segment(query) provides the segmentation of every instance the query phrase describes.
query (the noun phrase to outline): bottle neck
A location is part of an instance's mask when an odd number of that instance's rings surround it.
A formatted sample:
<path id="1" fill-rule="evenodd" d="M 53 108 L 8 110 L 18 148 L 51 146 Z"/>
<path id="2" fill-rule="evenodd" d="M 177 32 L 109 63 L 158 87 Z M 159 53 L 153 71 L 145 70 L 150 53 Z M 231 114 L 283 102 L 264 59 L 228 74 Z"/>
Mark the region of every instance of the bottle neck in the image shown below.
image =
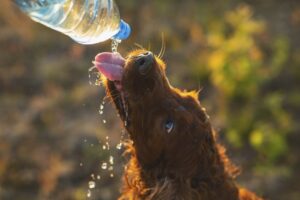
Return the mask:
<path id="1" fill-rule="evenodd" d="M 127 39 L 129 36 L 131 32 L 131 27 L 130 29 L 129 23 L 128 25 L 125 21 L 121 20 L 120 22 L 119 31 L 117 34 L 112 37 L 113 39 L 122 40 Z"/>

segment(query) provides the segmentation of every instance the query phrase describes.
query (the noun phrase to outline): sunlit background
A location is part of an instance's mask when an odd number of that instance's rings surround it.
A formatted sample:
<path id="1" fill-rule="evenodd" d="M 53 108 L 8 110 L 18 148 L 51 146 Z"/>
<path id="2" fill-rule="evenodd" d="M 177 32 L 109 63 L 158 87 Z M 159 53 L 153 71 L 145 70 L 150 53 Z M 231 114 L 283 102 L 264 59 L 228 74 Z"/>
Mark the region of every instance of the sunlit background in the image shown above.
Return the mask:
<path id="1" fill-rule="evenodd" d="M 273 0 L 218 0 L 214 1 L 178 0 L 117 0 L 121 15 L 132 27 L 132 36 L 120 45 L 119 52 L 124 55 L 137 47 L 136 43 L 158 54 L 163 42 L 166 48 L 163 58 L 169 64 L 167 70 L 169 79 L 174 86 L 184 89 L 201 89 L 200 99 L 210 115 L 213 125 L 220 135 L 220 141 L 226 145 L 230 156 L 242 169 L 242 174 L 237 178 L 238 183 L 269 199 L 278 200 L 300 200 L 300 134 L 300 1 L 294 0 L 279 1 Z M 42 200 L 46 199 L 61 200 L 79 200 L 86 199 L 113 200 L 118 196 L 122 171 L 125 160 L 118 145 L 123 134 L 121 124 L 111 103 L 106 99 L 103 87 L 90 84 L 88 70 L 92 65 L 91 61 L 98 52 L 110 51 L 110 41 L 90 46 L 85 46 L 77 44 L 67 37 L 32 21 L 11 4 L 11 0 L 0 1 L 0 200 Z"/>

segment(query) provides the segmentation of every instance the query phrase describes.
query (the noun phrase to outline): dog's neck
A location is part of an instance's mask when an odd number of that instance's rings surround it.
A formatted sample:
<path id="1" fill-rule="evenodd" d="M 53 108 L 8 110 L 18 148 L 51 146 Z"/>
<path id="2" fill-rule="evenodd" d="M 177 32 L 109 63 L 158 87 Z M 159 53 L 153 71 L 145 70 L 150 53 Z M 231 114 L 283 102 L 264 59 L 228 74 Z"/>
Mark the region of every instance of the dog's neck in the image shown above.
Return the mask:
<path id="1" fill-rule="evenodd" d="M 146 165 L 139 161 L 135 147 L 132 144 L 126 147 L 129 153 L 130 151 L 131 157 L 126 167 L 126 171 L 124 175 L 126 185 L 125 186 L 125 191 L 130 191 L 138 196 L 142 199 L 151 196 L 155 199 L 162 196 L 167 197 L 164 199 L 173 199 L 168 196 L 171 187 L 174 195 L 185 195 L 180 199 L 197 199 L 202 196 L 209 197 L 209 199 L 217 199 L 220 197 L 224 197 L 224 199 L 237 199 L 237 188 L 233 180 L 236 170 L 229 161 L 225 153 L 225 149 L 222 146 L 214 145 L 215 153 L 209 160 L 204 161 L 199 158 L 196 163 L 195 167 L 186 166 L 188 167 L 177 172 L 176 169 L 171 170 L 165 167 L 165 158 L 161 157 L 150 165 Z M 221 191 L 223 192 L 217 197 L 210 196 L 216 194 L 214 192 L 208 193 L 211 191 Z M 224 159 L 228 163 L 222 163 Z"/>

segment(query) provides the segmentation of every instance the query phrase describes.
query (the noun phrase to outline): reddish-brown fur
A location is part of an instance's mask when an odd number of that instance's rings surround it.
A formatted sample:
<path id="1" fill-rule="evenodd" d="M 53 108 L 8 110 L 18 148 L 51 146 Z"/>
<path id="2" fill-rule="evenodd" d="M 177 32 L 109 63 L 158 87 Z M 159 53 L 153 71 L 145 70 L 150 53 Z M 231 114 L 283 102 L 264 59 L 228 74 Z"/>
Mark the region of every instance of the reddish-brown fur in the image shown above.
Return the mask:
<path id="1" fill-rule="evenodd" d="M 145 52 L 145 50 L 138 50 L 129 54 L 126 60 L 125 69 L 122 81 L 123 93 L 125 97 L 125 109 L 122 105 L 120 92 L 116 88 L 113 82 L 105 80 L 108 93 L 114 102 L 123 122 L 128 121 L 127 130 L 131 138 L 126 144 L 126 153 L 130 154 L 130 159 L 125 168 L 122 192 L 119 200 L 258 200 L 262 199 L 251 192 L 237 186 L 234 179 L 239 170 L 230 161 L 227 156 L 224 147 L 217 143 L 215 134 L 205 111 L 198 100 L 198 92 L 184 92 L 170 86 L 165 73 L 165 64 L 157 56 L 149 73 L 145 76 L 139 75 L 136 69 L 136 62 L 137 56 Z M 166 119 L 171 119 L 174 124 L 174 129 L 169 133 L 165 131 L 164 124 Z M 124 111 L 128 108 L 128 120 Z"/>

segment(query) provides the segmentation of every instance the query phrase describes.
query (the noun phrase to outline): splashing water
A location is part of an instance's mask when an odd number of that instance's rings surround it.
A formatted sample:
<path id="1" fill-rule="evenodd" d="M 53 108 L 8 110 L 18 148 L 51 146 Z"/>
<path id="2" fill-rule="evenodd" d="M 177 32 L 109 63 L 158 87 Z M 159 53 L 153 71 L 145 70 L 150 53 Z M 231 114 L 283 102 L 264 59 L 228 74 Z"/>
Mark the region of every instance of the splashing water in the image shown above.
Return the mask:
<path id="1" fill-rule="evenodd" d="M 103 112 L 104 108 L 104 103 L 102 103 L 99 108 L 99 114 L 102 115 L 104 111 Z"/>
<path id="2" fill-rule="evenodd" d="M 104 110 L 105 100 L 103 99 L 99 107 L 99 113 L 101 116 L 104 112 Z"/>
<path id="3" fill-rule="evenodd" d="M 106 118 L 105 120 L 103 113 L 104 115 L 104 110 L 105 106 L 104 108 L 105 102 L 104 98 L 103 100 L 99 107 L 99 112 L 98 110 L 99 114 L 103 117 L 101 117 L 102 119 L 102 123 L 105 124 L 107 123 Z"/>
<path id="4" fill-rule="evenodd" d="M 90 198 L 91 196 L 91 190 L 89 188 L 87 192 L 87 197 Z"/>
<path id="5" fill-rule="evenodd" d="M 117 52 L 118 45 L 121 43 L 121 40 L 117 39 L 112 39 L 111 48 L 111 49 L 113 53 Z"/>
<path id="6" fill-rule="evenodd" d="M 105 143 L 102 145 L 102 149 L 105 150 L 109 150 L 110 149 L 109 140 L 108 142 L 108 137 L 107 135 Z M 100 143 L 100 142 L 99 141 L 99 143 Z"/>
<path id="7" fill-rule="evenodd" d="M 101 75 L 98 71 L 97 67 L 95 66 L 93 66 L 89 68 L 88 72 L 89 84 L 92 85 L 100 86 L 101 84 Z"/>
<path id="8" fill-rule="evenodd" d="M 110 156 L 109 158 L 109 162 L 112 166 L 114 164 L 114 160 L 113 156 Z"/>
<path id="9" fill-rule="evenodd" d="M 106 142 L 102 147 L 103 150 L 109 150 L 110 148 L 110 146 L 108 142 Z"/>
<path id="10" fill-rule="evenodd" d="M 106 170 L 107 168 L 107 163 L 105 162 L 103 162 L 101 166 L 102 169 Z"/>
<path id="11" fill-rule="evenodd" d="M 91 189 L 95 188 L 96 184 L 95 181 L 89 181 L 89 183 L 88 184 L 90 189 Z"/>
<path id="12" fill-rule="evenodd" d="M 93 192 L 99 182 L 104 178 L 101 177 L 105 177 L 114 178 L 115 176 L 115 169 L 114 165 L 115 161 L 113 154 L 114 155 L 111 149 L 111 138 L 107 135 L 103 138 L 98 140 L 98 144 L 93 144 L 91 143 L 89 144 L 89 140 L 85 138 L 83 139 L 83 143 L 87 143 L 90 148 L 98 146 L 101 150 L 102 151 L 106 151 L 107 155 L 107 156 L 104 160 L 100 161 L 98 166 L 100 171 L 96 174 L 92 174 L 90 175 L 90 179 L 87 183 L 88 187 L 86 191 L 86 195 L 87 199 L 92 199 L 93 197 Z M 105 118 L 106 110 L 106 101 L 104 97 L 103 100 L 99 102 L 98 113 L 99 111 L 100 122 L 104 123 L 104 124 L 108 122 Z M 79 163 L 80 167 L 83 167 L 83 162 Z M 92 84 L 92 80 L 90 83 L 92 85 L 98 85 L 96 84 Z M 120 143 L 120 147 L 121 149 L 121 145 Z"/>
<path id="13" fill-rule="evenodd" d="M 122 142 L 121 142 L 116 145 L 116 149 L 120 150 L 122 147 Z"/>
<path id="14" fill-rule="evenodd" d="M 95 175 L 93 174 L 91 174 L 91 177 L 94 181 L 95 179 Z"/>
<path id="15" fill-rule="evenodd" d="M 105 145 L 108 151 L 110 149 L 109 138 L 110 137 L 106 136 L 106 140 Z"/>
<path id="16" fill-rule="evenodd" d="M 124 128 L 121 132 L 121 135 L 119 143 L 116 145 L 116 149 L 121 150 L 123 146 L 123 142 L 125 137 L 126 132 Z"/>

